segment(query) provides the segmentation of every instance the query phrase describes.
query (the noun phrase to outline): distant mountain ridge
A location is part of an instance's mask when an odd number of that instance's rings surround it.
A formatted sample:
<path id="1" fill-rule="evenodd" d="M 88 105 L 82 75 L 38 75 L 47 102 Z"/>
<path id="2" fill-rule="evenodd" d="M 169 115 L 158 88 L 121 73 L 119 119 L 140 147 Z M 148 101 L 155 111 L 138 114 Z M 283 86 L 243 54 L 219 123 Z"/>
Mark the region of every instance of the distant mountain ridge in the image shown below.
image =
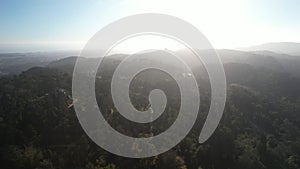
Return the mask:
<path id="1" fill-rule="evenodd" d="M 273 42 L 271 43 L 266 43 L 264 44 L 247 47 L 243 47 L 237 49 L 239 50 L 248 51 L 269 51 L 282 54 L 286 54 L 291 55 L 300 56 L 300 43 L 290 42 Z"/>
<path id="2" fill-rule="evenodd" d="M 238 50 L 224 49 L 216 50 L 223 64 L 237 63 L 242 64 L 247 64 L 259 68 L 268 69 L 277 72 L 285 72 L 293 76 L 300 77 L 300 43 L 295 43 L 284 42 L 280 43 L 271 43 L 245 48 Z M 66 52 L 36 52 L 34 53 L 20 53 L 0 54 L 0 75 L 11 75 L 18 74 L 31 68 L 36 66 L 54 68 L 68 73 L 72 73 L 75 64 L 78 57 L 78 53 Z M 197 73 L 198 72 L 203 70 L 203 66 L 195 56 L 191 56 L 192 54 L 184 50 L 176 51 L 182 56 L 184 61 L 193 69 L 197 69 Z M 101 65 L 108 71 L 110 66 L 114 67 L 118 65 L 123 58 L 127 56 L 126 54 L 115 54 L 104 58 L 105 64 Z M 212 53 L 207 50 L 201 50 L 200 53 L 209 57 Z M 296 53 L 299 51 L 299 56 L 288 54 L 278 53 L 279 49 L 282 52 L 287 49 L 288 51 L 284 53 Z M 89 62 L 94 60 L 90 58 L 85 58 L 85 61 Z M 151 55 L 151 53 L 143 53 L 147 54 Z M 198 69 L 200 66 L 202 70 Z"/>
<path id="3" fill-rule="evenodd" d="M 0 53 L 0 76 L 3 75 L 12 75 L 19 74 L 33 67 L 39 66 L 42 67 L 47 66 L 50 62 L 54 61 L 59 60 L 68 56 L 73 56 L 78 54 L 78 51 L 55 51 L 53 52 L 38 52 L 18 53 Z"/>
<path id="4" fill-rule="evenodd" d="M 253 66 L 255 68 L 261 69 L 261 68 L 270 70 L 276 72 L 287 73 L 293 76 L 300 77 L 300 57 L 266 51 L 262 51 L 248 52 L 235 50 L 223 49 L 221 50 L 216 50 L 221 60 L 224 65 L 233 63 L 240 64 L 244 64 Z M 50 62 L 47 67 L 58 69 L 68 73 L 72 73 L 77 57 L 73 56 Z M 106 70 L 109 70 L 117 66 L 127 55 L 113 55 L 111 56 L 107 56 L 103 61 L 106 63 L 99 66 Z M 197 58 L 190 56 L 186 53 L 187 57 L 183 54 L 185 58 L 183 58 L 192 69 L 197 69 L 198 72 L 204 70 L 202 65 Z M 206 56 L 210 56 L 211 53 L 204 50 L 199 52 Z M 83 59 L 87 62 L 92 62 L 93 59 L 89 58 Z M 151 55 L 151 53 L 144 53 L 148 55 Z M 178 52 L 184 52 L 183 50 Z M 159 53 L 162 55 L 163 57 L 163 53 Z"/>

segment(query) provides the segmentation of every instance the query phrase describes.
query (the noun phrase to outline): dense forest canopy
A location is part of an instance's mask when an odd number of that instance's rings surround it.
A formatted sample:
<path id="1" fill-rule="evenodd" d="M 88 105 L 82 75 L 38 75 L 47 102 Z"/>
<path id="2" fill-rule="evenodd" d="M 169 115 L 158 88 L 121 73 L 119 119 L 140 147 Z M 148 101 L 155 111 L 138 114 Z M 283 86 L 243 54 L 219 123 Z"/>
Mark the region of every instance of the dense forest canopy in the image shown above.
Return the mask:
<path id="1" fill-rule="evenodd" d="M 198 137 L 209 108 L 210 98 L 210 87 L 206 72 L 196 74 L 201 96 L 201 105 L 196 123 L 186 138 L 174 148 L 158 156 L 142 159 L 132 159 L 116 156 L 98 147 L 85 133 L 79 123 L 74 110 L 71 90 L 72 84 L 72 72 L 76 57 L 72 57 L 39 65 L 45 67 L 34 67 L 15 75 L 10 74 L 0 77 L 0 168 L 4 169 L 19 168 L 38 168 L 42 169 L 63 168 L 112 169 L 116 168 L 127 169 L 155 168 L 160 169 L 166 168 L 183 169 L 187 168 L 206 169 L 300 169 L 300 78 L 297 65 L 300 65 L 300 59 L 294 56 L 278 59 L 278 55 L 268 56 L 255 53 L 224 50 L 219 52 L 224 63 L 228 87 L 228 93 L 224 115 L 216 131 L 210 139 L 203 144 L 198 144 Z M 113 71 L 124 56 L 117 55 L 105 61 L 105 66 L 97 73 L 96 92 L 97 100 L 105 118 L 118 132 L 137 137 L 146 137 L 165 131 L 176 119 L 180 104 L 178 87 L 173 79 L 166 74 L 152 70 L 139 74 L 131 84 L 130 93 L 132 103 L 138 110 L 144 110 L 149 107 L 148 94 L 153 88 L 159 88 L 165 91 L 168 98 L 168 104 L 162 117 L 150 124 L 140 125 L 126 121 L 117 111 L 113 104 L 110 94 L 110 84 Z M 261 56 L 264 64 L 253 59 Z M 238 57 L 242 58 L 234 62 Z M 288 70 L 290 62 L 292 66 Z"/>

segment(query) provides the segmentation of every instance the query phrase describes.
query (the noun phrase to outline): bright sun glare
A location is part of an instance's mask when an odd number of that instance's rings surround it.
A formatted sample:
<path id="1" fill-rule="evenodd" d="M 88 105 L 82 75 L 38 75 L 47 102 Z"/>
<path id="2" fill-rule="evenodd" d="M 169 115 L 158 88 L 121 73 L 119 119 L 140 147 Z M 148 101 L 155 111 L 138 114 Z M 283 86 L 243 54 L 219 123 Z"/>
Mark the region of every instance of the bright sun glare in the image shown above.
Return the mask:
<path id="1" fill-rule="evenodd" d="M 195 26 L 205 35 L 215 48 L 235 48 L 244 46 L 248 46 L 270 42 L 288 41 L 292 41 L 296 42 L 300 38 L 300 34 L 296 27 L 280 26 L 271 26 L 262 19 L 261 13 L 255 4 L 258 1 L 240 0 L 229 0 L 225 1 L 215 0 L 188 0 L 184 1 L 180 0 L 147 0 L 143 1 L 137 0 L 127 0 L 121 2 L 107 11 L 118 11 L 116 18 L 120 18 L 134 14 L 145 13 L 162 13 L 176 16 L 189 22 Z M 270 8 L 274 10 L 272 6 L 272 1 L 270 1 Z"/>
<path id="2" fill-rule="evenodd" d="M 185 46 L 179 42 L 171 38 L 163 36 L 157 35 L 147 34 L 149 35 L 140 35 L 131 37 L 124 40 L 118 43 L 111 49 L 110 54 L 119 53 L 124 53 L 131 54 L 139 52 L 146 50 L 170 50 L 174 51 L 185 48 Z"/>
<path id="3" fill-rule="evenodd" d="M 249 15 L 245 9 L 245 4 L 240 1 L 233 0 L 225 1 L 210 0 L 210 1 L 201 1 L 190 0 L 186 1 L 170 0 L 166 0 L 162 1 L 158 0 L 150 0 L 143 1 L 133 0 L 129 0 L 119 4 L 119 7 L 123 9 L 120 14 L 127 16 L 133 14 L 152 12 L 159 13 L 163 13 L 176 16 L 185 20 L 189 22 L 195 26 L 204 33 L 214 46 L 224 48 L 230 48 L 253 43 L 257 43 L 257 38 L 250 34 L 255 34 L 259 33 L 251 22 L 251 18 L 249 18 Z M 246 31 L 252 32 L 249 34 L 245 34 Z M 241 37 L 245 37 L 242 40 Z M 259 27 L 261 26 L 255 25 Z"/>

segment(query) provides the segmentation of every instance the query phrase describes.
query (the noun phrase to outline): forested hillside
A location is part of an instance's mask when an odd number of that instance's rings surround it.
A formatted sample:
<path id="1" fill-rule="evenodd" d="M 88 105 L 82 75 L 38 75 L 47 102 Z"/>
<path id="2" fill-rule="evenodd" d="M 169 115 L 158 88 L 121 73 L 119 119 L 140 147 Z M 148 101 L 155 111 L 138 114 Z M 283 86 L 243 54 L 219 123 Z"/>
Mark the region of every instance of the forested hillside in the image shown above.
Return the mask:
<path id="1" fill-rule="evenodd" d="M 220 124 L 211 138 L 203 144 L 198 144 L 198 138 L 209 107 L 210 99 L 210 88 L 208 79 L 204 76 L 197 76 L 201 94 L 201 107 L 195 126 L 185 139 L 178 145 L 169 151 L 154 157 L 142 159 L 132 159 L 116 156 L 98 147 L 83 131 L 77 119 L 71 94 L 73 64 L 67 65 L 68 61 L 74 64 L 74 57 L 50 64 L 46 67 L 34 67 L 18 75 L 0 77 L 0 169 L 24 168 L 32 168 L 47 169 L 62 168 L 73 169 L 77 168 L 98 169 L 137 169 L 146 168 L 163 169 L 167 168 L 182 169 L 228 169 L 300 169 L 300 79 L 285 72 L 275 71 L 267 67 L 257 66 L 245 63 L 228 63 L 224 64 L 228 87 L 228 93 L 225 110 Z M 121 123 L 122 118 L 113 105 L 110 94 L 110 82 L 113 71 L 120 60 L 106 60 L 107 66 L 103 70 L 99 70 L 96 85 L 96 92 L 98 103 L 107 121 L 117 130 L 128 135 L 143 137 L 149 135 L 155 135 L 167 129 L 173 122 L 177 115 L 180 104 L 178 87 L 173 79 L 167 75 L 153 70 L 140 75 L 132 82 L 131 95 L 133 104 L 137 109 L 144 110 L 149 106 L 148 97 L 149 91 L 155 88 L 161 88 L 166 92 L 168 99 L 167 107 L 162 119 L 149 124 L 136 127 L 134 123 Z M 146 78 L 152 76 L 156 79 Z"/>

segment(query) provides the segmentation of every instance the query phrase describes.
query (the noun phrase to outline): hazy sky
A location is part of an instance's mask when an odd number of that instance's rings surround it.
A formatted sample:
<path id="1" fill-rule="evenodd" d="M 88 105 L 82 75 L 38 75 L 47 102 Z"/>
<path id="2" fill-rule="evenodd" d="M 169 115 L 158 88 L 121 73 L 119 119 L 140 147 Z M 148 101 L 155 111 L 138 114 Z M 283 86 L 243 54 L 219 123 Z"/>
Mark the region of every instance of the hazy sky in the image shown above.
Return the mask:
<path id="1" fill-rule="evenodd" d="M 0 52 L 42 51 L 49 50 L 57 50 L 80 49 L 86 41 L 105 25 L 113 21 L 122 17 L 138 13 L 153 12 L 163 13 L 173 15 L 186 20 L 194 25 L 205 34 L 215 48 L 232 48 L 259 44 L 267 42 L 300 42 L 300 0 L 192 0 L 115 0 L 25 0 L 0 0 Z"/>

